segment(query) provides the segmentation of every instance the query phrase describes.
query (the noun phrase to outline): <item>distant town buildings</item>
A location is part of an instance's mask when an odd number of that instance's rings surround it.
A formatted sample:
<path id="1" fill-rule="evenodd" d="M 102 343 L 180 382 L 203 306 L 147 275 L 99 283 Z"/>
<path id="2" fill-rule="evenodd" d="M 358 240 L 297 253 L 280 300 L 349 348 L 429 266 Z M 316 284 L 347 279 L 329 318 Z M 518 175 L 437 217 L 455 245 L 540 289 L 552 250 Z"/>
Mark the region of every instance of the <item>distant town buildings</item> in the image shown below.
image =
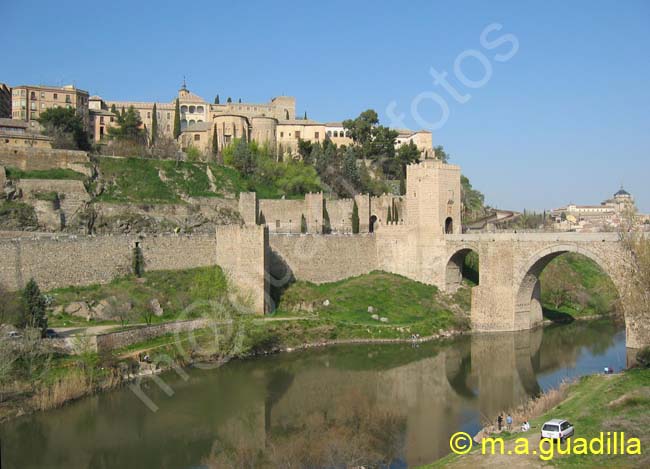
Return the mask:
<path id="1" fill-rule="evenodd" d="M 604 201 L 599 205 L 584 205 L 568 204 L 567 206 L 555 209 L 551 211 L 551 215 L 555 223 L 555 229 L 562 231 L 576 231 L 587 232 L 591 231 L 616 230 L 624 220 L 634 214 L 637 222 L 644 223 L 648 223 L 649 216 L 636 214 L 636 206 L 633 198 L 631 194 L 621 187 L 612 197 Z"/>

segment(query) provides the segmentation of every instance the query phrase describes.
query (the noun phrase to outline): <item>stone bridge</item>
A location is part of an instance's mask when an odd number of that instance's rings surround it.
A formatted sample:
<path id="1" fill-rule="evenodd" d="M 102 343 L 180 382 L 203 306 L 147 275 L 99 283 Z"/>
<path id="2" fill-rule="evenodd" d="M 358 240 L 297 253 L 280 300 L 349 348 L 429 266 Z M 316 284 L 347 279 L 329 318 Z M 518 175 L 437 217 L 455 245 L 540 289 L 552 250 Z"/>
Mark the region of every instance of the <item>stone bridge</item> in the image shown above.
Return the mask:
<path id="1" fill-rule="evenodd" d="M 481 331 L 512 331 L 530 329 L 542 323 L 539 275 L 550 262 L 559 255 L 570 252 L 581 254 L 594 261 L 610 278 L 621 296 L 625 288 L 625 276 L 626 256 L 617 233 L 497 233 L 453 234 L 445 235 L 446 262 L 439 264 L 438 281 L 438 286 L 447 292 L 454 292 L 459 286 L 462 279 L 462 266 L 466 255 L 473 251 L 479 255 L 479 284 L 472 289 L 471 308 L 472 328 Z M 650 343 L 650 328 L 643 315 L 622 304 L 625 316 L 628 348 L 637 348 Z"/>

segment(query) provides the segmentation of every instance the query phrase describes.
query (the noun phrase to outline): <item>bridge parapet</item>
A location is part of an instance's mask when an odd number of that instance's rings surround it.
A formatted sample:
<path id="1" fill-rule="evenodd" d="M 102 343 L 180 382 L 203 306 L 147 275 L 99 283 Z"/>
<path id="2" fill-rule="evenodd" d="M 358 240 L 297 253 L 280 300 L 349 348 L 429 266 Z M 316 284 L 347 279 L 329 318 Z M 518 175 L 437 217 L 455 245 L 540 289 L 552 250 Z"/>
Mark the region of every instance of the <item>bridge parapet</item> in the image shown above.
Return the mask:
<path id="1" fill-rule="evenodd" d="M 444 236 L 445 241 L 456 242 L 501 241 L 515 241 L 548 242 L 616 242 L 620 241 L 620 235 L 615 232 L 589 233 L 567 232 L 560 233 L 550 232 L 493 232 L 491 233 L 479 233 L 449 234 Z"/>

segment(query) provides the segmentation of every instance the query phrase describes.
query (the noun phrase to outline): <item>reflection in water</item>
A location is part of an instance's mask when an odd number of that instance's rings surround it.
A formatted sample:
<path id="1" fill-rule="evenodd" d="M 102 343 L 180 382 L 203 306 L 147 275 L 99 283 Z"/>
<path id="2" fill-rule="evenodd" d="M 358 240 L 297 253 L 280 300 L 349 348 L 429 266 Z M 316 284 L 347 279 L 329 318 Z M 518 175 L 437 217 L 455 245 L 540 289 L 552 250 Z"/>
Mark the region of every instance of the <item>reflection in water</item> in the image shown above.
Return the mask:
<path id="1" fill-rule="evenodd" d="M 497 413 L 557 384 L 567 376 L 598 372 L 605 364 L 619 369 L 625 365 L 625 338 L 623 329 L 608 322 L 578 323 L 516 333 L 478 334 L 443 343 L 335 347 L 233 363 L 213 371 L 190 370 L 188 382 L 171 373 L 163 377 L 176 393 L 169 398 L 151 381 L 144 391 L 161 407 L 157 413 L 150 412 L 127 388 L 95 396 L 60 409 L 15 420 L 0 427 L 5 467 L 148 468 L 279 467 L 290 461 L 297 467 L 335 466 L 344 462 L 360 465 L 385 464 L 394 468 L 428 463 L 448 453 L 448 437 L 458 430 L 477 432 L 483 419 L 494 419 Z"/>

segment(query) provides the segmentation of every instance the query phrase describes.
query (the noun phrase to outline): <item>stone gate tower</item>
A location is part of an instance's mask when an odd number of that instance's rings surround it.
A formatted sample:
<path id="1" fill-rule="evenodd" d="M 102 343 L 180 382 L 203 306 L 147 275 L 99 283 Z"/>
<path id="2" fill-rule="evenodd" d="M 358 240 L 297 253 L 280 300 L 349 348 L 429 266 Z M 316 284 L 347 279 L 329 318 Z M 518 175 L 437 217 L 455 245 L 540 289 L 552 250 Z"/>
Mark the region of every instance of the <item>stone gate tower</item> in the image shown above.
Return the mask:
<path id="1" fill-rule="evenodd" d="M 421 163 L 407 166 L 407 195 L 406 193 L 408 215 L 407 219 L 409 224 L 418 226 L 422 232 L 427 232 L 434 237 L 440 237 L 444 234 L 461 233 L 461 195 L 460 166 L 446 164 L 438 160 L 426 159 Z"/>

